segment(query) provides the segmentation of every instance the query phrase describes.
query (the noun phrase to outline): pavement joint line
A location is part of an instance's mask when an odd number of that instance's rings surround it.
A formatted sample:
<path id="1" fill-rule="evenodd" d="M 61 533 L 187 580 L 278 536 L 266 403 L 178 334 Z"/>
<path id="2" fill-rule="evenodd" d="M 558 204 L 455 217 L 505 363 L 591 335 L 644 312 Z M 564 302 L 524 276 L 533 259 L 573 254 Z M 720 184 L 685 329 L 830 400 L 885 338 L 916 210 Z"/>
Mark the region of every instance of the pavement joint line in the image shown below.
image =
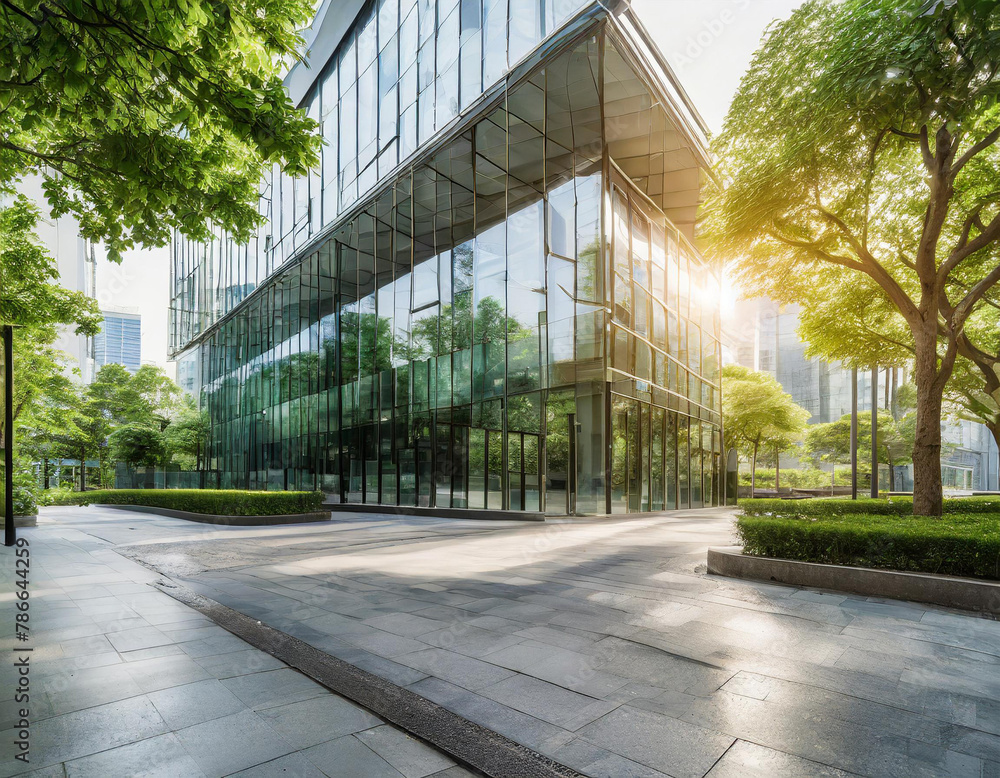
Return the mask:
<path id="1" fill-rule="evenodd" d="M 174 581 L 161 580 L 150 584 L 156 589 L 201 613 L 217 624 L 256 648 L 273 656 L 332 691 L 366 708 L 380 717 L 492 778 L 585 778 L 584 774 L 542 755 L 503 735 L 467 719 L 413 692 L 328 654 L 303 641 L 209 598 L 205 597 Z"/>

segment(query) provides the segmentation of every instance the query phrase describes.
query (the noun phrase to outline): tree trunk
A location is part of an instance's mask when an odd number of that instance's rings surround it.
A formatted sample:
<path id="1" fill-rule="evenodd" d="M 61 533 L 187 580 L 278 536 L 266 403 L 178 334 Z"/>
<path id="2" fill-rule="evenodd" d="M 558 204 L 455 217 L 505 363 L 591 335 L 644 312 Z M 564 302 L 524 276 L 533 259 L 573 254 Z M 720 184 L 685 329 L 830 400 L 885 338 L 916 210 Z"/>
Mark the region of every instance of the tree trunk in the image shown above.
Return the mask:
<path id="1" fill-rule="evenodd" d="M 759 443 L 755 442 L 753 452 L 751 463 L 751 498 L 755 497 L 756 483 L 756 468 L 758 448 Z"/>
<path id="2" fill-rule="evenodd" d="M 86 492 L 86 466 L 85 462 L 86 450 L 81 451 L 80 470 L 80 488 L 81 492 Z"/>
<path id="3" fill-rule="evenodd" d="M 835 492 L 835 464 L 832 465 L 831 480 L 831 497 L 833 497 Z"/>
<path id="4" fill-rule="evenodd" d="M 915 379 L 917 394 L 916 427 L 913 451 L 914 491 L 913 502 L 913 514 L 923 516 L 942 516 L 943 494 L 941 472 L 941 432 L 942 400 L 944 381 L 939 379 L 936 322 L 935 326 L 915 331 Z"/>
<path id="5" fill-rule="evenodd" d="M 776 457 L 775 466 L 775 488 L 776 492 L 779 490 L 780 482 L 779 483 L 780 471 L 780 453 L 776 445 L 775 453 Z"/>

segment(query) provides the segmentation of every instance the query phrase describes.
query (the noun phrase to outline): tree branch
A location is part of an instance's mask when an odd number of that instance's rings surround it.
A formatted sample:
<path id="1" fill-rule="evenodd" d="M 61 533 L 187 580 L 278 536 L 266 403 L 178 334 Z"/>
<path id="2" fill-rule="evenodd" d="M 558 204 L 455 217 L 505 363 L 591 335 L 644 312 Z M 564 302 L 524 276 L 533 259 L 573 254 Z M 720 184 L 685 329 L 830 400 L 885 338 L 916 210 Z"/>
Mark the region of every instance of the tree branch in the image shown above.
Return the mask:
<path id="1" fill-rule="evenodd" d="M 941 265 L 937 274 L 939 282 L 944 282 L 952 271 L 963 261 L 973 254 L 995 242 L 1000 236 L 1000 212 L 980 232 L 974 239 L 968 241 L 968 234 L 971 228 L 970 218 L 974 224 L 979 215 L 977 210 L 966 222 L 962 235 L 956 247 Z"/>
<path id="2" fill-rule="evenodd" d="M 965 296 L 956 307 L 952 316 L 951 325 L 957 332 L 961 332 L 966 320 L 980 300 L 988 290 L 1000 282 L 1000 265 L 997 265 L 993 270 L 980 280 Z"/>
<path id="3" fill-rule="evenodd" d="M 995 143 L 1000 137 L 1000 126 L 998 126 L 982 139 L 969 148 L 956 162 L 952 169 L 952 178 L 954 178 L 969 161 L 982 151 Z"/>

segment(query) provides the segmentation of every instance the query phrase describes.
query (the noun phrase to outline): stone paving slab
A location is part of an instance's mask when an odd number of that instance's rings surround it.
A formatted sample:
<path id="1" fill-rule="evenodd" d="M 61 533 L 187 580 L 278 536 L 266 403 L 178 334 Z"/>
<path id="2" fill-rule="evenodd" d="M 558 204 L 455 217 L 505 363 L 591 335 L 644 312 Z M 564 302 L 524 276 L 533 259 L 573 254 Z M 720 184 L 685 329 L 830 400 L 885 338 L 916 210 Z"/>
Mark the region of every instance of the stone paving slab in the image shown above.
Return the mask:
<path id="1" fill-rule="evenodd" d="M 718 511 L 522 525 L 401 517 L 342 517 L 328 525 L 258 529 L 192 528 L 166 519 L 113 517 L 92 509 L 52 509 L 43 513 L 38 532 L 54 522 L 93 535 L 94 554 L 114 548 L 178 579 L 192 589 L 412 691 L 590 776 L 724 776 L 747 775 L 1000 776 L 1000 623 L 971 615 L 907 603 L 708 576 L 705 571 L 706 548 L 731 542 L 731 513 Z M 226 662 L 212 657 L 246 654 L 205 639 L 180 644 L 185 654 L 214 678 L 229 670 Z M 77 563 L 59 575 L 106 590 L 115 585 L 103 567 Z M 332 741 L 310 747 L 381 769 L 364 750 Z M 139 599 L 126 604 L 137 616 L 167 635 L 134 592 Z M 87 627 L 94 619 L 88 615 L 51 628 Z"/>
<path id="2" fill-rule="evenodd" d="M 40 527 L 18 531 L 30 543 L 30 640 L 17 646 L 31 646 L 30 764 L 14 760 L 14 739 L 21 706 L 13 697 L 16 674 L 13 665 L 15 599 L 13 549 L 0 549 L 0 652 L 5 658 L 0 669 L 0 777 L 19 775 L 85 778 L 131 778 L 136 775 L 180 778 L 293 775 L 302 778 L 367 774 L 343 771 L 357 767 L 388 778 L 467 778 L 474 775 L 446 755 L 413 738 L 223 630 L 201 614 L 148 585 L 162 576 L 113 552 L 98 523 L 91 534 L 44 518 Z"/>

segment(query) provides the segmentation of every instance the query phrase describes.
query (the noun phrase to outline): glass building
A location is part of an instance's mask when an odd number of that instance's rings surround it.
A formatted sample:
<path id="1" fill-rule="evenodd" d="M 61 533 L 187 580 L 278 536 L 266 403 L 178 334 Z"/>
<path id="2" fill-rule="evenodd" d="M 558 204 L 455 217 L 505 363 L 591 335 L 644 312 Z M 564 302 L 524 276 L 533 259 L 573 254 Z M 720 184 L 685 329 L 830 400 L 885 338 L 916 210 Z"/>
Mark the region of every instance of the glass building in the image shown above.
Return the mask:
<path id="1" fill-rule="evenodd" d="M 174 243 L 171 338 L 179 373 L 198 392 L 211 420 L 210 465 L 221 487 L 324 490 L 345 503 L 596 515 L 714 505 L 720 494 L 719 269 L 706 264 L 692 244 L 701 183 L 708 165 L 703 128 L 692 105 L 630 8 L 578 0 L 327 0 L 310 31 L 311 62 L 295 66 L 285 82 L 293 98 L 320 122 L 325 144 L 319 169 L 294 181 L 276 169 L 262 184 L 260 206 L 267 223 L 249 245 L 236 245 L 223 232 L 208 246 L 178 239 Z"/>
<path id="2" fill-rule="evenodd" d="M 141 317 L 139 313 L 120 309 L 102 311 L 103 320 L 100 331 L 93 337 L 93 348 L 95 369 L 107 364 L 121 364 L 134 374 L 141 366 Z"/>

